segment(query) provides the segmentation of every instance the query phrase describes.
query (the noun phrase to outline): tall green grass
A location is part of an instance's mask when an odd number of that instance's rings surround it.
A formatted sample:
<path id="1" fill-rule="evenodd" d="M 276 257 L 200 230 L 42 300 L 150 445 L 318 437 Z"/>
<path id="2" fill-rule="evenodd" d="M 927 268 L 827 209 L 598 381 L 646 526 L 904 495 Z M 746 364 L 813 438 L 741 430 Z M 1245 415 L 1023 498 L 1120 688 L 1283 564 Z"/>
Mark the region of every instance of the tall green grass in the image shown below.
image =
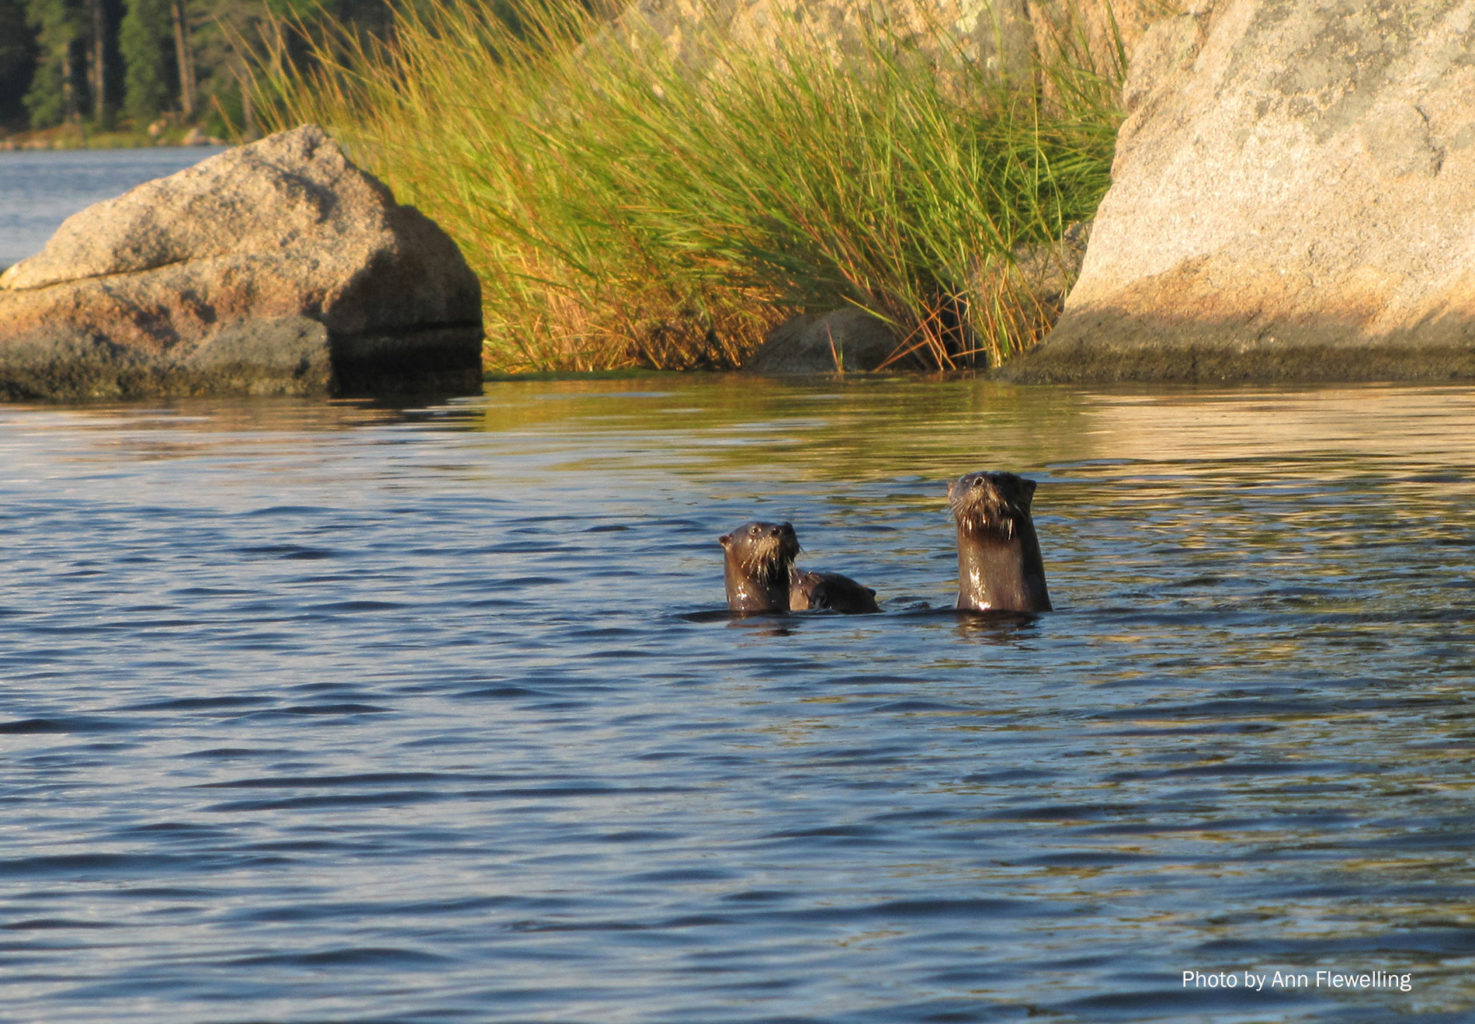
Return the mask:
<path id="1" fill-rule="evenodd" d="M 405 201 L 419 205 L 455 238 L 482 282 L 489 368 L 507 370 L 736 366 L 787 315 L 854 304 L 895 326 L 900 351 L 939 367 L 1003 358 L 1036 340 L 1050 301 L 1020 268 L 1020 247 L 1047 245 L 1073 221 L 1090 217 L 1106 185 L 1117 118 L 1114 101 L 1119 62 L 1095 68 L 1069 19 L 1059 29 L 1051 58 L 1021 80 L 1003 81 L 958 59 L 930 60 L 878 21 L 842 62 L 801 22 L 786 23 L 768 49 L 717 35 L 679 57 L 638 32 L 615 29 L 576 0 L 511 0 L 496 10 L 468 0 L 432 0 L 403 8 L 389 42 L 364 41 L 345 31 L 316 36 L 307 70 L 279 69 L 259 84 L 280 125 L 322 122 Z"/>

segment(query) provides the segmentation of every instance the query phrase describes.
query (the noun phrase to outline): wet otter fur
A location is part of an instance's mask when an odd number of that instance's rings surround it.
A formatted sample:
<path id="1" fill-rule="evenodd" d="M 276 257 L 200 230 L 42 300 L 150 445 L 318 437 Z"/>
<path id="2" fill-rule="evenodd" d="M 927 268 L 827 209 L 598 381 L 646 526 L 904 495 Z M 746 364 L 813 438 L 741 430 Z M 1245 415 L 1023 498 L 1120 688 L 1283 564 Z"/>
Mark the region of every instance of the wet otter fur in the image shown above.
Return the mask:
<path id="1" fill-rule="evenodd" d="M 791 610 L 828 609 L 847 614 L 858 614 L 880 612 L 874 591 L 839 573 L 807 571 L 794 568 L 791 573 L 789 598 Z"/>
<path id="2" fill-rule="evenodd" d="M 799 546 L 793 527 L 787 522 L 779 524 L 751 521 L 718 538 L 724 549 L 726 594 L 729 610 L 741 613 L 786 612 L 790 609 L 790 580 Z"/>
<path id="3" fill-rule="evenodd" d="M 986 611 L 1044 612 L 1052 610 L 1037 536 L 1029 510 L 1037 483 L 1008 472 L 977 472 L 963 476 L 949 484 L 948 497 L 956 522 L 959 571 L 958 609 Z"/>
<path id="4" fill-rule="evenodd" d="M 718 539 L 724 548 L 726 593 L 729 610 L 740 613 L 780 613 L 792 610 L 828 609 L 844 613 L 879 612 L 872 590 L 841 574 L 800 570 L 793 563 L 800 549 L 792 524 L 751 521 Z"/>

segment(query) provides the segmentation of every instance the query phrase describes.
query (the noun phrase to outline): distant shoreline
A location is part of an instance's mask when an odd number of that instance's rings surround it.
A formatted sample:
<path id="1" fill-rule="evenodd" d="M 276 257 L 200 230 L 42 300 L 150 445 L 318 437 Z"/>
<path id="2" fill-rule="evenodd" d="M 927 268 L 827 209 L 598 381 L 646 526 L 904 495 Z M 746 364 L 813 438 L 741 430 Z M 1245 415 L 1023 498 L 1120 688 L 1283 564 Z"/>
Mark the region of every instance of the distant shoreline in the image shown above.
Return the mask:
<path id="1" fill-rule="evenodd" d="M 145 131 L 85 131 L 74 124 L 39 130 L 18 131 L 0 134 L 0 151 L 27 152 L 48 151 L 126 149 L 147 149 L 163 147 L 229 145 L 229 141 L 208 135 L 198 127 L 167 131 L 154 136 Z"/>

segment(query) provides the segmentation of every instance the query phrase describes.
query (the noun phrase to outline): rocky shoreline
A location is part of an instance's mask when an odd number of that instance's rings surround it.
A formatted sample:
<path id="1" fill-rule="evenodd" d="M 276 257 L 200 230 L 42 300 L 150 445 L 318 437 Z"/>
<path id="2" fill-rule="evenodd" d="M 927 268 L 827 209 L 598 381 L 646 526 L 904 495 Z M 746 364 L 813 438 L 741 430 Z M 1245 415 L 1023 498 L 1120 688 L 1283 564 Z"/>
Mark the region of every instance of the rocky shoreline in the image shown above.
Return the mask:
<path id="1" fill-rule="evenodd" d="M 199 127 L 171 131 L 152 124 L 147 131 L 111 131 L 88 133 L 72 126 L 38 131 L 0 134 L 0 152 L 23 152 L 92 149 L 143 148 L 170 146 L 198 147 L 230 145 L 229 141 L 208 134 Z"/>
<path id="2" fill-rule="evenodd" d="M 1060 317 L 1038 348 L 994 371 L 1016 382 L 1438 380 L 1475 378 L 1475 62 L 1475 0 L 1435 0 L 1419 5 L 1347 0 L 1312 6 L 1269 0 L 1190 0 L 1180 12 L 1152 23 L 1133 51 L 1110 188 L 1091 227 L 1052 253 L 1019 256 L 1052 268 L 1036 282 L 1041 317 Z M 446 233 L 353 165 L 321 128 L 306 126 L 220 155 L 69 219 L 43 252 L 0 274 L 0 396 L 70 398 L 220 391 L 313 394 L 480 386 L 481 317 L 478 282 Z M 759 373 L 856 372 L 890 366 L 899 346 L 887 323 L 852 309 L 794 319 L 777 330 L 748 366 Z"/>
<path id="3" fill-rule="evenodd" d="M 1118 137 L 1112 185 L 1100 206 L 1081 272 L 1052 333 L 1034 353 L 1003 371 L 1016 381 L 1430 380 L 1475 377 L 1475 63 L 1475 1 L 1435 0 L 1413 5 L 1368 0 L 1301 6 L 1266 0 L 1199 0 L 1181 14 L 1154 24 L 1135 54 L 1125 92 L 1132 106 Z"/>
<path id="4" fill-rule="evenodd" d="M 1475 2 L 1439 0 L 1417 5 L 1361 0 L 1302 6 L 1270 0 L 1190 0 L 1181 12 L 1153 23 L 1133 52 L 1124 92 L 1129 114 L 1118 136 L 1113 176 L 1059 319 L 1039 347 L 995 370 L 1002 379 L 1030 383 L 1438 380 L 1475 378 L 1475 60 Z M 809 343 L 807 370 L 833 370 L 832 337 Z M 838 340 L 847 371 L 865 368 L 864 356 L 880 346 Z M 796 360 L 764 357 L 768 365 L 793 367 Z"/>

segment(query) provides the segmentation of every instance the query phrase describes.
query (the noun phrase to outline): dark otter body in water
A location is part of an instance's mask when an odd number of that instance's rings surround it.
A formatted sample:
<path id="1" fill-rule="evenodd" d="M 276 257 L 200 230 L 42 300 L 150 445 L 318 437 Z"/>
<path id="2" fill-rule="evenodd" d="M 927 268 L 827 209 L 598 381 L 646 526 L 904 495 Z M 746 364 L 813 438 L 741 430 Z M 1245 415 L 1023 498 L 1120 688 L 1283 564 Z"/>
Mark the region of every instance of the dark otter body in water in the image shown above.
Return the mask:
<path id="1" fill-rule="evenodd" d="M 729 610 L 742 613 L 773 613 L 793 610 L 830 609 L 845 613 L 879 612 L 873 591 L 840 574 L 799 570 L 793 563 L 800 549 L 795 532 L 789 523 L 778 524 L 754 521 L 746 523 L 719 539 L 725 554 L 725 584 Z"/>
<path id="2" fill-rule="evenodd" d="M 725 554 L 725 584 L 729 609 L 736 612 L 787 612 L 790 607 L 790 579 L 799 547 L 794 530 L 789 523 L 778 524 L 754 521 L 746 523 L 719 539 Z"/>
<path id="3" fill-rule="evenodd" d="M 792 610 L 828 609 L 847 614 L 879 612 L 874 590 L 863 586 L 848 577 L 836 573 L 805 571 L 796 568 L 792 570 L 789 595 L 790 606 Z"/>
<path id="4" fill-rule="evenodd" d="M 985 611 L 1043 612 L 1051 610 L 1039 545 L 1029 509 L 1036 483 L 1008 472 L 981 472 L 966 475 L 949 484 L 948 495 L 957 526 L 959 581 L 957 608 Z"/>

